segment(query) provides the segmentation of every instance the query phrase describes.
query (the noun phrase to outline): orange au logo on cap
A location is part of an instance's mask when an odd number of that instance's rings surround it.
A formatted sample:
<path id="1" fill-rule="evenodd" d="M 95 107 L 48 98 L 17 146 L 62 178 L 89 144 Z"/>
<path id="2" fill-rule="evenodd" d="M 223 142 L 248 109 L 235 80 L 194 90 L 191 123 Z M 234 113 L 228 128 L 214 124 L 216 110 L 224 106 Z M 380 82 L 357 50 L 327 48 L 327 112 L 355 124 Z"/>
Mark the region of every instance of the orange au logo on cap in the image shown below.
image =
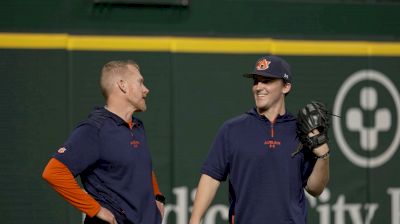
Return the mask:
<path id="1" fill-rule="evenodd" d="M 261 59 L 263 60 L 259 60 L 256 65 L 256 69 L 259 70 L 265 70 L 269 68 L 269 64 L 272 62 L 265 59 Z"/>

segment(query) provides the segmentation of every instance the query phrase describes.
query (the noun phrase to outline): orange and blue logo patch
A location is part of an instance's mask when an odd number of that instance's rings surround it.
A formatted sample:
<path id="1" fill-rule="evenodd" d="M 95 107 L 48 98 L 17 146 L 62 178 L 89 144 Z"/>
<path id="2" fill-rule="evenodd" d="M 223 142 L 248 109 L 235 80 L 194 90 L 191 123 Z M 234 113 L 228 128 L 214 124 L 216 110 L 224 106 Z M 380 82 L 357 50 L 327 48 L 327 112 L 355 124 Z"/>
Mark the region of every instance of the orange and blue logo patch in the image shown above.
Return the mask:
<path id="1" fill-rule="evenodd" d="M 63 147 L 59 149 L 58 150 L 57 152 L 61 154 L 63 154 L 67 149 Z"/>
<path id="2" fill-rule="evenodd" d="M 268 69 L 271 62 L 272 61 L 269 61 L 265 59 L 263 59 L 259 60 L 256 64 L 256 69 L 259 70 L 266 70 Z"/>
<path id="3" fill-rule="evenodd" d="M 136 140 L 132 140 L 130 143 L 133 147 L 134 148 L 138 148 L 140 146 L 140 142 Z"/>

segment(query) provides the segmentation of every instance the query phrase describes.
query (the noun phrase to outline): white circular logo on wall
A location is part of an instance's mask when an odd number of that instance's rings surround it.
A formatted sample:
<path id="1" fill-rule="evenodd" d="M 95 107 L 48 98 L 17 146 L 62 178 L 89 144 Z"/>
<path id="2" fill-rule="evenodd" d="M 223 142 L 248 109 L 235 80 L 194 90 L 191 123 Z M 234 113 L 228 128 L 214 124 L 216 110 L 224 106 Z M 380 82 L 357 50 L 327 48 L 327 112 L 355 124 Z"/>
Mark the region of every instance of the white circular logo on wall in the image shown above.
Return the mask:
<path id="1" fill-rule="evenodd" d="M 352 162 L 358 166 L 363 167 L 375 168 L 380 166 L 387 162 L 396 152 L 400 142 L 400 120 L 397 115 L 400 114 L 400 98 L 398 90 L 395 86 L 385 75 L 378 71 L 374 70 L 363 70 L 353 73 L 349 78 L 345 80 L 343 84 L 340 88 L 335 99 L 333 114 L 341 115 L 341 119 L 333 119 L 332 123 L 334 135 L 339 146 L 346 157 Z M 392 99 L 395 108 L 392 107 L 383 107 L 379 106 L 379 91 L 372 85 L 368 85 L 374 82 L 383 86 Z M 356 149 L 351 147 L 348 141 L 353 139 L 346 139 L 343 133 L 346 132 L 357 133 L 358 138 L 357 141 L 362 151 L 370 156 L 359 154 Z M 344 110 L 343 106 L 346 99 L 349 95 L 350 91 L 354 90 L 357 84 L 360 91 L 357 91 L 359 104 L 350 106 Z M 379 136 L 390 131 L 395 134 L 388 144 L 383 146 L 379 142 Z M 368 119 L 373 120 L 373 125 L 365 125 L 364 118 L 365 111 L 374 114 Z M 392 120 L 397 120 L 397 123 L 393 124 Z M 362 82 L 366 82 L 366 85 L 362 85 Z M 396 109 L 395 113 L 390 110 Z"/>

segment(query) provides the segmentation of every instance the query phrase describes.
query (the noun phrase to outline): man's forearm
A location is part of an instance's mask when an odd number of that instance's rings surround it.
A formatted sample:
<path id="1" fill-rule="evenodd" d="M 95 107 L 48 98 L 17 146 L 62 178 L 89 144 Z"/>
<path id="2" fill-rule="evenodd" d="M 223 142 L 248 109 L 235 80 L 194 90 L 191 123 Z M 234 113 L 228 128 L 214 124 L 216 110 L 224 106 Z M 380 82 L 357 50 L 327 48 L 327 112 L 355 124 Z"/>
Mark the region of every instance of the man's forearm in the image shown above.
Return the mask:
<path id="1" fill-rule="evenodd" d="M 67 167 L 55 158 L 52 158 L 47 165 L 43 172 L 42 176 L 52 187 L 56 191 L 66 200 L 70 203 L 75 207 L 85 213 L 91 217 L 95 216 L 99 212 L 100 208 L 100 204 L 96 201 L 80 187 Z"/>
<path id="2" fill-rule="evenodd" d="M 207 175 L 203 174 L 200 179 L 197 190 L 193 208 L 191 217 L 190 222 L 190 224 L 199 224 L 203 215 L 208 208 L 214 198 L 220 184 L 220 182 L 214 179 Z"/>
<path id="3" fill-rule="evenodd" d="M 318 158 L 311 174 L 309 178 L 308 179 L 306 188 L 307 192 L 314 196 L 319 196 L 323 191 L 329 180 L 329 154 L 326 154 L 329 152 L 329 148 L 327 144 L 325 143 L 319 147 L 314 150 L 314 152 Z"/>

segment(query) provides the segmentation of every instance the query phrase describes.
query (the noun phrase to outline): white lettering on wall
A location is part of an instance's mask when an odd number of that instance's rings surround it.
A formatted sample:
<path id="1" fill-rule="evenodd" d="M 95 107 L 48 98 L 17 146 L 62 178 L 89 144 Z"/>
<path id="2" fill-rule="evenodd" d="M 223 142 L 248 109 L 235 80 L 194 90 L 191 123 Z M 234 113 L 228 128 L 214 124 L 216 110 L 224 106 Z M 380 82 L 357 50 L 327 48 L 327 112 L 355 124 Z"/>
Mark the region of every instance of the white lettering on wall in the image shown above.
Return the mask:
<path id="1" fill-rule="evenodd" d="M 165 213 L 163 224 L 167 224 L 168 217 L 171 213 L 175 213 L 176 217 L 176 224 L 187 224 L 189 220 L 188 219 L 188 188 L 183 186 L 184 187 L 178 187 L 173 189 L 173 194 L 175 195 L 176 201 L 176 205 L 171 204 L 167 204 L 165 207 Z"/>
<path id="2" fill-rule="evenodd" d="M 342 194 L 339 194 L 336 199 L 332 198 L 330 191 L 327 187 L 322 194 L 317 198 L 313 197 L 307 193 L 306 194 L 309 204 L 310 209 L 315 211 L 318 216 L 319 224 L 344 224 L 348 223 L 357 224 L 370 224 L 379 222 L 380 223 L 384 221 L 380 220 L 374 220 L 375 215 L 379 208 L 379 203 L 350 203 L 346 201 L 346 195 Z M 189 216 L 191 212 L 196 190 L 195 188 L 189 193 L 189 188 L 185 186 L 173 188 L 173 193 L 175 197 L 175 204 L 166 204 L 165 209 L 165 216 L 162 224 L 168 224 L 168 217 L 175 216 L 175 220 L 174 224 L 187 224 L 189 221 Z M 227 205 L 223 204 L 214 204 L 209 208 L 204 216 L 202 224 L 216 224 L 220 220 L 227 221 L 229 210 Z M 391 210 L 391 224 L 400 224 L 400 188 L 388 187 L 387 192 L 390 198 Z"/>
<path id="3" fill-rule="evenodd" d="M 387 191 L 391 198 L 391 223 L 394 224 L 400 224 L 400 188 L 388 188 Z"/>
<path id="4" fill-rule="evenodd" d="M 177 187 L 173 189 L 173 193 L 176 199 L 176 204 L 166 204 L 165 209 L 165 215 L 163 220 L 163 224 L 167 224 L 169 216 L 174 213 L 176 218 L 176 224 L 187 224 L 189 221 L 189 212 L 191 214 L 192 206 L 189 207 L 189 191 L 188 187 L 183 186 L 181 187 Z M 221 220 L 228 221 L 228 216 L 229 210 L 228 206 L 221 204 L 215 204 L 209 208 L 204 216 L 203 224 L 216 224 L 217 217 L 219 216 Z M 191 202 L 191 206 L 193 203 L 196 190 L 197 189 L 193 189 L 190 196 Z"/>
<path id="5" fill-rule="evenodd" d="M 325 189 L 322 195 L 317 199 L 306 193 L 311 208 L 313 208 L 318 212 L 320 224 L 331 224 L 331 214 L 333 212 L 334 224 L 346 224 L 346 214 L 348 214 L 350 218 L 350 223 L 357 224 L 371 224 L 374 216 L 379 206 L 377 203 L 368 203 L 364 204 L 360 203 L 346 203 L 346 199 L 345 195 L 339 195 L 335 203 L 332 206 L 329 202 L 330 198 L 330 193 L 329 189 Z M 364 218 L 361 216 L 364 212 L 366 214 Z M 318 199 L 320 203 L 322 204 L 318 204 Z M 365 212 L 361 211 L 364 210 Z"/>

